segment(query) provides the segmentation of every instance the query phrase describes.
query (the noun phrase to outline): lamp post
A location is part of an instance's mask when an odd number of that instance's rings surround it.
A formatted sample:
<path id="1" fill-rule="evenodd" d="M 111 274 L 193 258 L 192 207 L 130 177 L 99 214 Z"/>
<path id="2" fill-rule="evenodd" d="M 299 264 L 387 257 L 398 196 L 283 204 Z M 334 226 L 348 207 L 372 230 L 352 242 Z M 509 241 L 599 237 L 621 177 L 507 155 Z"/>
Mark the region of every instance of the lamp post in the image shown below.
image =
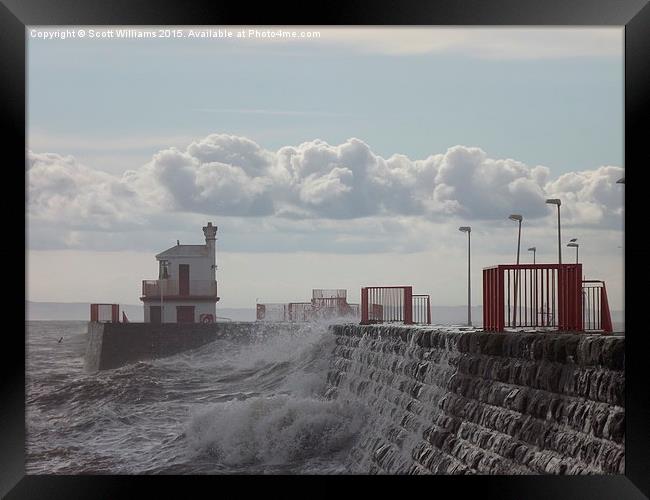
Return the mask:
<path id="1" fill-rule="evenodd" d="M 528 251 L 532 251 L 533 253 L 533 264 L 536 264 L 536 247 L 532 247 L 528 248 Z"/>
<path id="2" fill-rule="evenodd" d="M 466 232 L 468 236 L 468 300 L 467 313 L 468 321 L 467 319 L 468 326 L 472 326 L 471 315 L 471 253 L 471 227 L 467 226 L 458 227 L 461 232 Z"/>
<path id="3" fill-rule="evenodd" d="M 548 204 L 553 204 L 557 206 L 558 224 L 558 262 L 560 266 L 562 264 L 561 247 L 561 232 L 560 213 L 561 199 L 547 199 L 546 202 Z"/>
<path id="4" fill-rule="evenodd" d="M 518 231 L 517 254 L 516 263 L 519 267 L 520 259 L 520 250 L 521 228 L 523 217 L 518 214 L 513 214 L 508 217 L 511 220 L 518 222 Z M 514 295 L 513 322 L 513 327 L 516 327 L 516 319 L 517 303 L 519 288 L 519 282 L 518 278 L 520 273 L 518 266 L 515 273 L 515 279 L 514 286 L 515 290 Z"/>
<path id="5" fill-rule="evenodd" d="M 578 264 L 579 260 L 578 256 L 579 248 L 579 244 L 573 241 L 567 244 L 567 247 L 574 247 L 576 250 L 576 264 Z"/>
<path id="6" fill-rule="evenodd" d="M 521 227 L 522 222 L 523 218 L 521 215 L 515 214 L 513 214 L 509 216 L 510 221 L 511 220 L 519 222 L 518 223 L 518 234 L 517 253 L 517 257 L 516 264 L 519 265 L 520 249 Z"/>

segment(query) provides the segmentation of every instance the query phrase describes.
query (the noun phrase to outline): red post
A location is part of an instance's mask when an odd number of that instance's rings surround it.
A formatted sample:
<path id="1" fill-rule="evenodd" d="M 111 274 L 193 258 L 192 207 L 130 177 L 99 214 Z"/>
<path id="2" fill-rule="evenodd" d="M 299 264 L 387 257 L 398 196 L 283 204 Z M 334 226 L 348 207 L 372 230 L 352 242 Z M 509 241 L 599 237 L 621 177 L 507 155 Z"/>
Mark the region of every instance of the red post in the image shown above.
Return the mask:
<path id="1" fill-rule="evenodd" d="M 90 308 L 91 316 L 91 321 L 98 321 L 99 319 L 99 305 L 97 304 L 91 304 Z"/>
<path id="2" fill-rule="evenodd" d="M 265 317 L 265 305 L 261 304 L 257 304 L 256 309 L 256 319 L 259 320 L 263 320 Z"/>
<path id="3" fill-rule="evenodd" d="M 505 312 L 504 289 L 504 269 L 499 265 L 495 271 L 495 280 L 494 278 L 497 299 L 495 304 L 496 308 L 496 318 L 497 320 L 496 331 L 504 331 L 505 327 Z"/>
<path id="4" fill-rule="evenodd" d="M 119 323 L 119 304 L 112 304 L 111 307 L 111 321 L 114 323 Z"/>
<path id="5" fill-rule="evenodd" d="M 361 289 L 361 324 L 368 324 L 368 288 L 365 287 Z"/>
<path id="6" fill-rule="evenodd" d="M 574 288 L 574 296 L 575 304 L 574 308 L 575 314 L 575 329 L 578 331 L 583 331 L 584 327 L 583 322 L 583 313 L 582 309 L 583 305 L 582 300 L 582 265 L 578 263 L 575 267 Z"/>
<path id="7" fill-rule="evenodd" d="M 611 315 L 608 303 L 608 300 L 606 291 L 605 282 L 603 282 L 603 286 L 601 288 L 601 324 L 603 329 L 605 333 L 613 333 L 613 327 L 611 319 Z"/>
<path id="8" fill-rule="evenodd" d="M 404 287 L 404 324 L 413 324 L 412 315 L 412 287 Z"/>
<path id="9" fill-rule="evenodd" d="M 483 314 L 483 326 L 486 331 L 488 328 L 488 322 L 487 320 L 489 305 L 487 301 L 486 287 L 487 283 L 487 275 L 488 271 L 485 269 L 483 269 L 482 274 L 482 292 Z"/>
<path id="10" fill-rule="evenodd" d="M 427 324 L 431 324 L 431 312 L 430 299 L 430 295 L 427 295 Z"/>

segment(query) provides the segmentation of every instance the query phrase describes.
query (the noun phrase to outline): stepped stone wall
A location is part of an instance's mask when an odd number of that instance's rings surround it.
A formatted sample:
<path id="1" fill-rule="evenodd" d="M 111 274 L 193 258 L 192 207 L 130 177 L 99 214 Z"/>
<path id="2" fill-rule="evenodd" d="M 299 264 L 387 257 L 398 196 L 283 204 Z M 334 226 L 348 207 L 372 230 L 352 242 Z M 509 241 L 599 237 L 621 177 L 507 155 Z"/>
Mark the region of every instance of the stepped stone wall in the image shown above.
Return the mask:
<path id="1" fill-rule="evenodd" d="M 496 333 L 443 330 L 424 327 L 337 325 L 330 328 L 337 338 L 328 376 L 327 397 L 365 406 L 368 416 L 367 423 L 351 453 L 352 472 L 432 474 L 624 474 L 624 442 L 625 407 L 624 398 L 624 337 L 561 333 Z"/>

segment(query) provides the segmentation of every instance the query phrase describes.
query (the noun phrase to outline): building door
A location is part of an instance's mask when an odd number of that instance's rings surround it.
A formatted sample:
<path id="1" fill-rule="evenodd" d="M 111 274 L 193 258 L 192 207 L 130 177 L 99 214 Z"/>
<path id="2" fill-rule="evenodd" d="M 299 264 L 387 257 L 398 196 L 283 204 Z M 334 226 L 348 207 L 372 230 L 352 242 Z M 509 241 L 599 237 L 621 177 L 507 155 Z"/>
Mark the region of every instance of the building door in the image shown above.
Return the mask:
<path id="1" fill-rule="evenodd" d="M 179 264 L 179 295 L 184 296 L 189 296 L 190 282 L 189 275 L 190 267 L 188 264 Z"/>
<path id="2" fill-rule="evenodd" d="M 161 322 L 161 307 L 159 306 L 150 306 L 149 310 L 150 314 L 150 323 L 160 324 Z"/>
<path id="3" fill-rule="evenodd" d="M 194 323 L 195 306 L 177 306 L 177 323 Z"/>

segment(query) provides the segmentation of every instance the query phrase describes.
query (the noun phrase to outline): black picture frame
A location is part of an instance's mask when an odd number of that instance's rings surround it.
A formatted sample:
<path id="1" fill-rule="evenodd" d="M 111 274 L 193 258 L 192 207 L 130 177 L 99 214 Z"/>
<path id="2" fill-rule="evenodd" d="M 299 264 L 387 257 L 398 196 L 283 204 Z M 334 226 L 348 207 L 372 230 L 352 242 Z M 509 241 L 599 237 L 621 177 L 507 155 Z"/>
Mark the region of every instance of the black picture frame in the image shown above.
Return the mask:
<path id="1" fill-rule="evenodd" d="M 4 166 L 5 181 L 3 194 L 5 241 L 3 252 L 5 268 L 20 270 L 21 251 L 18 244 L 10 244 L 16 235 L 25 235 L 27 221 L 13 215 L 23 200 L 18 184 L 26 180 L 19 167 L 25 160 L 26 133 L 25 96 L 26 42 L 25 27 L 31 25 L 354 25 L 590 25 L 625 26 L 625 151 L 626 187 L 625 235 L 626 391 L 626 476 L 544 477 L 481 476 L 473 477 L 437 476 L 429 478 L 390 478 L 404 492 L 416 485 L 431 494 L 450 488 L 455 497 L 466 495 L 501 498 L 559 498 L 617 499 L 650 497 L 650 399 L 646 379 L 646 359 L 650 354 L 646 332 L 642 325 L 645 295 L 636 283 L 647 283 L 648 267 L 644 262 L 642 189 L 645 169 L 650 168 L 644 123 L 650 116 L 650 7 L 647 0 L 500 0 L 386 1 L 358 0 L 307 5 L 299 2 L 277 3 L 212 2 L 204 1 L 164 3 L 151 0 L 132 1 L 64 0 L 49 3 L 45 0 L 3 0 L 0 10 L 0 78 L 3 130 L 8 158 Z M 5 316 L 0 367 L 0 494 L 12 498 L 114 498 L 135 496 L 137 490 L 151 492 L 153 478 L 125 476 L 25 476 L 25 338 L 18 333 L 25 330 L 25 322 L 15 317 L 26 305 L 19 296 L 27 271 L 25 263 L 24 275 L 5 281 Z M 187 494 L 188 489 L 196 487 L 196 477 L 165 477 L 155 482 L 168 493 Z M 221 488 L 227 478 L 206 476 L 200 482 L 210 481 L 214 488 Z M 373 483 L 384 490 L 387 478 L 378 478 Z M 348 483 L 355 478 L 346 476 L 329 479 Z M 301 477 L 302 488 L 309 488 Z"/>

